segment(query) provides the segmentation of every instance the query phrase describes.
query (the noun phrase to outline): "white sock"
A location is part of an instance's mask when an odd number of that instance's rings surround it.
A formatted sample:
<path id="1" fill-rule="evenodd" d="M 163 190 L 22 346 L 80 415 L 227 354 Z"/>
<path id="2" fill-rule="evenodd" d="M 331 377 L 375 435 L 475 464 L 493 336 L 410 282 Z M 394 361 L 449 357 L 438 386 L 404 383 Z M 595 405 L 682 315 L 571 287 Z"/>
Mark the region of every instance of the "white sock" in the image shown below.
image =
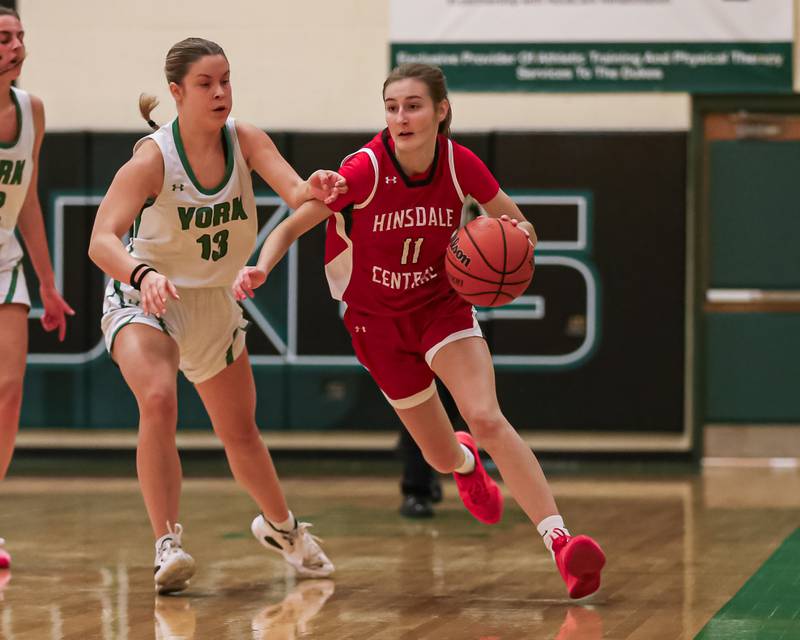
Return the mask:
<path id="1" fill-rule="evenodd" d="M 293 531 L 297 524 L 294 515 L 289 510 L 287 519 L 281 522 L 275 522 L 268 520 L 269 523 L 275 528 L 281 531 L 285 532 L 289 532 Z"/>
<path id="2" fill-rule="evenodd" d="M 570 535 L 564 524 L 563 519 L 560 515 L 553 515 L 544 519 L 537 525 L 537 529 L 542 538 L 547 550 L 552 553 L 552 546 L 554 538 L 564 535 Z"/>
<path id="3" fill-rule="evenodd" d="M 471 450 L 463 444 L 460 445 L 464 453 L 465 459 L 463 463 L 459 467 L 455 469 L 455 472 L 461 474 L 468 474 L 474 471 L 475 467 L 475 458 Z"/>

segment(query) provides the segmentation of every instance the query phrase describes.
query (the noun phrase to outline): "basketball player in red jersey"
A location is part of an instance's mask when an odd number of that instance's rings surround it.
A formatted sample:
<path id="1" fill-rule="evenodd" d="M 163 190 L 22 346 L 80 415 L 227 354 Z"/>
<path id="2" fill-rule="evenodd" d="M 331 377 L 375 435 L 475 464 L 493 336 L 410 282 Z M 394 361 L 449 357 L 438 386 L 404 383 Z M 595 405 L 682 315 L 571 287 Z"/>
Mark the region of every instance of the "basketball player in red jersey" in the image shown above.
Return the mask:
<path id="1" fill-rule="evenodd" d="M 411 63 L 394 69 L 384 83 L 383 92 L 387 128 L 343 162 L 340 171 L 350 190 L 330 204 L 306 202 L 267 237 L 256 267 L 244 267 L 234 285 L 234 294 L 241 300 L 260 286 L 297 237 L 324 219 L 328 219 L 325 267 L 332 295 L 348 305 L 344 319 L 359 361 L 366 367 L 430 463 L 438 472 L 454 474 L 462 502 L 479 521 L 490 524 L 501 519 L 503 495 L 481 464 L 475 440 L 465 432 L 455 433 L 435 389 L 434 375 L 446 385 L 474 437 L 493 458 L 510 491 L 537 528 L 556 563 L 572 599 L 585 597 L 598 590 L 605 557 L 597 542 L 586 536 L 569 535 L 538 461 L 501 412 L 496 395 L 492 358 L 471 306 L 450 288 L 444 270 L 445 251 L 452 234 L 458 227 L 465 196 L 475 197 L 490 217 L 506 217 L 535 244 L 534 228 L 474 153 L 449 139 L 451 115 L 444 76 L 439 68 Z"/>

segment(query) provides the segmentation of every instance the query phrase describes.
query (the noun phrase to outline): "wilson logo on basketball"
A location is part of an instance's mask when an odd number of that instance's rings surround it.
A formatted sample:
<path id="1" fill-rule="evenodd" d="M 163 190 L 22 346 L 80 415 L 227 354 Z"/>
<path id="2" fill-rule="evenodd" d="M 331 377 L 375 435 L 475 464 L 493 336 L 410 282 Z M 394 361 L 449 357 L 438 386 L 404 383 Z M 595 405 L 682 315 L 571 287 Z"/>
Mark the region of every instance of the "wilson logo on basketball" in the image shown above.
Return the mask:
<path id="1" fill-rule="evenodd" d="M 458 244 L 459 239 L 457 234 L 454 234 L 451 238 L 450 245 L 450 249 L 454 257 L 461 263 L 465 266 L 469 266 L 471 259 L 463 250 L 461 250 Z"/>

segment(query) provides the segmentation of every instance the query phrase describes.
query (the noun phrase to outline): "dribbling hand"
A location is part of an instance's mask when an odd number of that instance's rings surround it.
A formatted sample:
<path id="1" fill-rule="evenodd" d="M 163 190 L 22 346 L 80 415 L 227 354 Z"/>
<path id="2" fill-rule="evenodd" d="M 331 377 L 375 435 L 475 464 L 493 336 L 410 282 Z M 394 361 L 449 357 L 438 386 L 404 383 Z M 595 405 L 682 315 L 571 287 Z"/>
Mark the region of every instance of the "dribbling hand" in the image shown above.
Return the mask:
<path id="1" fill-rule="evenodd" d="M 339 174 L 335 172 L 327 170 L 316 170 L 309 178 L 308 182 L 311 188 L 311 193 L 314 198 L 322 201 L 326 204 L 329 204 L 338 198 L 338 196 L 347 192 L 348 188 L 345 178 Z"/>
<path id="2" fill-rule="evenodd" d="M 535 247 L 538 241 L 533 225 L 528 221 L 521 221 L 511 218 L 507 215 L 504 214 L 500 216 L 501 220 L 510 222 L 515 227 L 524 233 L 533 247 Z"/>
<path id="3" fill-rule="evenodd" d="M 266 272 L 256 267 L 246 266 L 239 271 L 232 288 L 236 300 L 239 301 L 254 297 L 254 290 L 264 284 L 267 278 Z"/>
<path id="4" fill-rule="evenodd" d="M 167 299 L 171 297 L 176 300 L 180 299 L 176 287 L 165 276 L 155 271 L 149 271 L 140 282 L 140 293 L 141 307 L 144 312 L 154 315 L 159 318 L 167 311 L 166 307 Z"/>

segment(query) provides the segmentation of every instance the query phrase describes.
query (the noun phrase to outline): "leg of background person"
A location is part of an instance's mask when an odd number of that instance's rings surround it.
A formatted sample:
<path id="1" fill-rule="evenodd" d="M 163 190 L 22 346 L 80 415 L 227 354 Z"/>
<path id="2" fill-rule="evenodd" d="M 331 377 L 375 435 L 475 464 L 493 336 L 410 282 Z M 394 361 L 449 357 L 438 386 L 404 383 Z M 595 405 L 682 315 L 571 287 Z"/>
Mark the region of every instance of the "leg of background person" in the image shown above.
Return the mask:
<path id="1" fill-rule="evenodd" d="M 2 304 L 0 308 L 0 361 L 3 365 L 0 369 L 0 479 L 4 479 L 12 457 L 19 425 L 28 342 L 28 307 L 20 304 Z"/>

